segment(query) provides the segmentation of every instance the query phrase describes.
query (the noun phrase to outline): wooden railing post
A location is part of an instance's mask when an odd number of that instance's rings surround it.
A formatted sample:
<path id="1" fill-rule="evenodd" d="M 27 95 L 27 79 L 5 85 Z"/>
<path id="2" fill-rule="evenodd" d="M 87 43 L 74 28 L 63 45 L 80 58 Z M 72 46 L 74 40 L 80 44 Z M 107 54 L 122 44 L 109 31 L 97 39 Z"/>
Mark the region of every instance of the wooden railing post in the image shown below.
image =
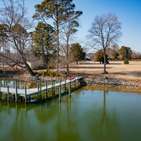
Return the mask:
<path id="1" fill-rule="evenodd" d="M 70 79 L 69 86 L 69 96 L 71 96 L 71 81 Z"/>
<path id="2" fill-rule="evenodd" d="M 25 85 L 25 105 L 27 102 L 27 91 L 26 82 Z"/>
<path id="3" fill-rule="evenodd" d="M 9 104 L 9 93 L 10 95 L 9 89 L 9 85 L 7 83 L 7 101 Z"/>
<path id="4" fill-rule="evenodd" d="M 37 81 L 38 92 L 38 96 L 40 91 L 39 85 L 39 81 Z"/>
<path id="5" fill-rule="evenodd" d="M 52 97 L 53 95 L 53 82 L 54 84 L 53 79 L 51 83 L 52 83 Z"/>
<path id="6" fill-rule="evenodd" d="M 17 103 L 17 96 L 18 92 L 17 83 L 17 79 L 16 82 L 16 88 L 15 99 L 15 103 Z"/>
<path id="7" fill-rule="evenodd" d="M 60 93 L 62 93 L 62 84 L 61 83 L 63 82 L 61 78 L 59 84 L 60 82 Z"/>
<path id="8" fill-rule="evenodd" d="M 66 83 L 66 77 L 65 80 L 65 94 L 66 92 L 66 88 L 67 90 Z"/>
<path id="9" fill-rule="evenodd" d="M 1 86 L 1 80 L 0 83 L 0 91 L 1 93 L 1 88 L 2 84 Z"/>
<path id="10" fill-rule="evenodd" d="M 46 100 L 48 96 L 48 83 L 46 79 L 45 83 L 46 87 Z"/>
<path id="11" fill-rule="evenodd" d="M 75 88 L 77 88 L 77 78 L 75 81 Z"/>
<path id="12" fill-rule="evenodd" d="M 59 103 L 61 100 L 61 80 L 59 80 L 59 92 L 58 90 L 59 94 Z"/>
<path id="13" fill-rule="evenodd" d="M 40 88 L 40 93 L 41 99 L 43 99 L 42 92 L 42 83 L 41 79 L 39 84 Z"/>

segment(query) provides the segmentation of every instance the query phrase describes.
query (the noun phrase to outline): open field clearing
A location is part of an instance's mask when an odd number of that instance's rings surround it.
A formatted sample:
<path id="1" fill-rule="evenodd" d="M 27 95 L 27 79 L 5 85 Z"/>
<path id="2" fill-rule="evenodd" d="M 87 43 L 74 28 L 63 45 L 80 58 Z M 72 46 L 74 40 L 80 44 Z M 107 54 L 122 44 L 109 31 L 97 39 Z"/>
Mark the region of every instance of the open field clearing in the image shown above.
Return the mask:
<path id="1" fill-rule="evenodd" d="M 107 65 L 107 70 L 110 76 L 112 76 L 116 78 L 131 79 L 141 80 L 141 61 L 130 61 L 130 64 L 127 65 L 123 64 L 123 61 L 111 61 L 110 64 Z M 74 65 L 76 64 L 71 65 L 70 70 L 71 72 L 87 74 L 92 74 L 96 75 L 97 74 L 101 74 L 103 71 L 103 64 L 99 64 L 98 62 L 90 62 L 86 61 L 88 62 L 80 62 L 78 65 Z"/>

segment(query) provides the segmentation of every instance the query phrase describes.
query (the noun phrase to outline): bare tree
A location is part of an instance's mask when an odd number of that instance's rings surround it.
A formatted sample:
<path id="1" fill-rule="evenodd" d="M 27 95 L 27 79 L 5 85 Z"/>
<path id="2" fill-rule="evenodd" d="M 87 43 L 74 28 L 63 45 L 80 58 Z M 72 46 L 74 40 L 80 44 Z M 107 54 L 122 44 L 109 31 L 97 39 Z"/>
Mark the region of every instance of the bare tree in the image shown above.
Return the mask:
<path id="1" fill-rule="evenodd" d="M 79 26 L 78 17 L 82 15 L 82 11 L 76 11 L 73 9 L 75 8 L 71 9 L 70 13 L 68 13 L 67 18 L 62 27 L 62 32 L 64 36 L 63 36 L 65 40 L 65 45 L 66 43 L 64 50 L 64 51 L 66 58 L 66 70 L 68 76 L 69 74 L 69 60 L 70 62 L 69 57 L 70 57 L 69 54 L 70 44 L 70 40 L 72 36 L 73 35 L 78 31 L 77 29 Z"/>
<path id="2" fill-rule="evenodd" d="M 1 25 L 5 25 L 5 29 L 6 28 L 4 32 L 6 35 L 6 41 L 13 52 L 18 54 L 19 58 L 15 60 L 15 59 L 10 57 L 4 56 L 2 57 L 5 57 L 10 60 L 17 65 L 19 65 L 25 67 L 27 70 L 32 76 L 35 75 L 35 74 L 28 63 L 27 57 L 25 53 L 25 50 L 30 47 L 31 39 L 31 34 L 29 31 L 31 27 L 31 26 L 25 15 L 26 11 L 25 12 L 25 7 L 24 0 L 3 0 L 3 6 L 0 10 L 0 21 Z M 19 64 L 19 59 L 21 59 L 21 61 L 24 65 L 24 66 Z"/>
<path id="3" fill-rule="evenodd" d="M 104 53 L 103 52 L 104 56 L 103 56 L 104 58 L 104 74 L 109 73 L 106 70 L 106 48 L 110 47 L 113 43 L 114 45 L 117 40 L 121 35 L 121 24 L 116 16 L 112 14 L 106 14 L 108 15 L 97 16 L 94 21 L 90 30 L 89 29 L 90 36 L 93 41 L 98 47 L 102 48 Z"/>

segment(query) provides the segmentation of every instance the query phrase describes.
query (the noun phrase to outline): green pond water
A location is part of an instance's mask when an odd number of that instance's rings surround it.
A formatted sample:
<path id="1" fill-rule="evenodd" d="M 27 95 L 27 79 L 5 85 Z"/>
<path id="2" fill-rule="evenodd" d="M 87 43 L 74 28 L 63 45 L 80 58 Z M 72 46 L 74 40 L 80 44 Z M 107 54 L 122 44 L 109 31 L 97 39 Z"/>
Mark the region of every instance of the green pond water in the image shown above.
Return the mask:
<path id="1" fill-rule="evenodd" d="M 51 101 L 43 104 L 23 106 L 14 106 L 4 105 L 0 104 L 0 141 L 141 141 L 141 94 L 119 92 L 86 90 L 84 88 L 73 93 L 72 97 L 64 96 L 60 104 L 57 99 Z"/>

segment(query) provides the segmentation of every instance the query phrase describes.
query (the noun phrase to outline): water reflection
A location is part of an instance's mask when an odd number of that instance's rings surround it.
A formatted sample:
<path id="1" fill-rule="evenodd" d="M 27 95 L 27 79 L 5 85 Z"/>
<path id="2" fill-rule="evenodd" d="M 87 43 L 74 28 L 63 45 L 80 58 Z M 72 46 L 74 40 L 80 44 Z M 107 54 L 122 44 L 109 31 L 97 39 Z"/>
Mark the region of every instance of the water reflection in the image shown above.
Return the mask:
<path id="1" fill-rule="evenodd" d="M 114 111 L 109 112 L 107 108 L 108 108 L 107 106 L 108 92 L 109 91 L 105 90 L 103 92 L 103 102 L 100 104 L 102 104 L 100 110 L 99 108 L 100 113 L 99 118 L 97 121 L 95 126 L 92 126 L 92 129 L 90 129 L 94 134 L 93 138 L 95 138 L 95 139 L 100 141 L 102 140 L 111 141 L 115 140 L 113 141 L 120 141 L 120 131 L 118 126 L 118 122 L 116 114 Z"/>
<path id="2" fill-rule="evenodd" d="M 111 92 L 106 91 L 108 90 L 100 91 L 94 91 L 82 90 L 74 93 L 72 97 L 68 96 L 63 97 L 60 104 L 57 99 L 47 103 L 40 105 L 22 106 L 0 105 L 0 141 L 33 141 L 31 140 L 38 141 L 87 141 L 85 140 L 94 141 L 124 141 L 129 140 L 134 138 L 136 140 L 140 138 L 139 133 L 132 132 L 135 134 L 130 135 L 130 138 L 127 137 L 129 129 L 124 125 L 128 125 L 132 120 L 128 119 L 124 111 L 128 112 L 129 110 L 126 104 L 129 106 L 134 102 L 133 100 L 136 95 L 132 95 L 126 96 L 122 94 L 117 93 L 116 95 Z M 141 114 L 135 112 L 135 110 L 131 112 L 131 115 L 136 113 L 136 121 L 134 130 L 138 130 L 141 129 L 138 122 L 140 121 Z M 138 100 L 136 102 L 141 109 L 141 96 L 138 96 Z M 133 105 L 136 110 L 137 106 Z"/>

